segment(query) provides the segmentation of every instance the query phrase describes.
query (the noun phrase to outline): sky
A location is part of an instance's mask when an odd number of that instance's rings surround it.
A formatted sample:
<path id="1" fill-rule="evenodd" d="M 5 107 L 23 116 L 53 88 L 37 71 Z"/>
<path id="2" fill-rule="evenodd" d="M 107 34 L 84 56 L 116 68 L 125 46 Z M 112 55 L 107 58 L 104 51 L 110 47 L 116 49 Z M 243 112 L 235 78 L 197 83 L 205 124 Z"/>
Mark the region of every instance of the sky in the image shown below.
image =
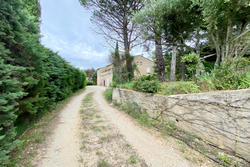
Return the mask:
<path id="1" fill-rule="evenodd" d="M 111 47 L 106 42 L 102 35 L 96 33 L 97 30 L 94 24 L 91 23 L 90 19 L 92 14 L 87 9 L 80 5 L 79 0 L 40 0 L 41 7 L 42 11 L 41 20 L 42 21 L 41 28 L 41 34 L 42 36 L 41 41 L 44 46 L 51 49 L 56 52 L 68 62 L 72 65 L 79 68 L 83 70 L 93 68 L 97 69 L 106 65 L 110 64 L 109 59 L 109 54 L 113 51 Z M 150 57 L 148 53 L 144 52 L 140 47 L 133 50 L 132 53 L 134 55 L 143 54 L 147 57 Z"/>
<path id="2" fill-rule="evenodd" d="M 70 62 L 72 65 L 81 69 L 98 68 L 109 64 L 108 56 L 111 52 L 102 36 L 97 34 L 93 29 L 94 25 L 90 21 L 91 14 L 88 10 L 81 6 L 78 0 L 40 0 L 42 12 L 41 21 L 42 21 L 41 28 L 41 34 L 42 36 L 41 41 L 43 45 L 51 49 L 56 52 L 68 62 Z"/>

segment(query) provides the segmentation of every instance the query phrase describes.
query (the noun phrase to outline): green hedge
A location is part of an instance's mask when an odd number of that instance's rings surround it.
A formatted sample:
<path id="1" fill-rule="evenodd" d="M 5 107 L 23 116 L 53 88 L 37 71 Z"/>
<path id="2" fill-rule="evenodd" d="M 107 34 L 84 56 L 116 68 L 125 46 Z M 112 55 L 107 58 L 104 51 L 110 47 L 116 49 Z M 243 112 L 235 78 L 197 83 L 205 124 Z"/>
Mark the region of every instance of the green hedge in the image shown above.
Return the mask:
<path id="1" fill-rule="evenodd" d="M 155 93 L 159 91 L 160 87 L 159 81 L 158 80 L 155 76 L 151 75 L 144 75 L 146 76 L 142 76 L 136 79 L 133 84 L 133 89 L 139 91 L 149 93 Z"/>
<path id="2" fill-rule="evenodd" d="M 46 48 L 40 44 L 40 35 L 39 22 L 40 8 L 38 0 L 33 0 L 28 3 L 24 3 L 28 0 L 10 0 L 6 1 L 1 1 L 0 10 L 0 88 L 0 166 L 6 166 L 9 162 L 9 154 L 17 145 L 15 125 L 16 120 L 19 120 L 24 117 L 31 120 L 35 118 L 43 112 L 47 112 L 52 110 L 57 102 L 62 100 L 69 96 L 74 92 L 85 87 L 86 83 L 86 78 L 85 73 L 80 70 L 73 67 L 63 59 L 56 53 Z"/>

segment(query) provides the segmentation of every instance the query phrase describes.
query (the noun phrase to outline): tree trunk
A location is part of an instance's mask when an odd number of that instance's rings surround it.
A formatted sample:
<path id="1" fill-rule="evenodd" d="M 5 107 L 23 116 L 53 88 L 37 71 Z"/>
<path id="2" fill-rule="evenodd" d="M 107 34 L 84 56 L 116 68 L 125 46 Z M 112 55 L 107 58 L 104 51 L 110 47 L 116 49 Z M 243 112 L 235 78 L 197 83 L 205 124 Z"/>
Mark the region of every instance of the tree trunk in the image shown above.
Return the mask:
<path id="1" fill-rule="evenodd" d="M 158 76 L 159 81 L 163 82 L 166 81 L 165 68 L 165 63 L 162 51 L 162 44 L 161 33 L 155 33 L 155 47 L 156 63 L 156 69 Z"/>
<path id="2" fill-rule="evenodd" d="M 132 63 L 132 59 L 130 55 L 130 45 L 128 37 L 128 27 L 127 29 L 128 23 L 126 19 L 125 18 L 123 25 L 123 36 L 124 44 L 125 56 L 126 64 L 126 68 L 128 75 L 128 76 L 127 80 L 130 81 L 131 81 L 134 75 L 133 70 Z"/>
<path id="3" fill-rule="evenodd" d="M 229 54 L 231 49 L 233 48 L 230 48 L 231 42 L 232 27 L 232 22 L 230 18 L 228 18 L 227 32 L 225 46 L 225 51 L 223 59 L 222 57 L 222 62 L 224 62 L 227 58 L 232 56 L 233 58 L 233 56 Z"/>
<path id="4" fill-rule="evenodd" d="M 176 64 L 177 50 L 177 46 L 173 46 L 172 58 L 171 63 L 171 69 L 170 80 L 172 81 L 176 81 Z"/>
<path id="5" fill-rule="evenodd" d="M 200 33 L 201 32 L 197 31 L 197 39 L 195 49 L 196 47 L 196 53 L 200 58 L 201 54 L 200 56 L 201 53 L 200 40 Z M 201 75 L 205 72 L 204 70 L 204 66 L 202 62 L 199 62 L 198 66 L 199 64 L 199 69 L 196 70 L 196 77 L 200 76 Z"/>
<path id="6" fill-rule="evenodd" d="M 181 67 L 182 75 L 181 80 L 184 81 L 186 80 L 186 75 L 185 74 L 186 72 L 185 63 L 181 63 Z"/>
<path id="7" fill-rule="evenodd" d="M 214 68 L 217 68 L 219 66 L 221 58 L 221 49 L 219 43 L 218 30 L 216 33 L 216 38 L 213 34 L 212 37 L 212 39 L 216 49 L 216 60 Z"/>

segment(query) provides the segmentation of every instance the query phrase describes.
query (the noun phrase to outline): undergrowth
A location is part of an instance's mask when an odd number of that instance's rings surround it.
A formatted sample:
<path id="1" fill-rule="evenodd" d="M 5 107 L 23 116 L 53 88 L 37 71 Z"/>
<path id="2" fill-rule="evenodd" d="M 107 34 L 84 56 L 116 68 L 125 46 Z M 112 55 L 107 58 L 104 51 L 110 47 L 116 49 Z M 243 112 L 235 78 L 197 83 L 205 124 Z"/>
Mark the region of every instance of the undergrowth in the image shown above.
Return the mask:
<path id="1" fill-rule="evenodd" d="M 114 85 L 114 87 L 130 89 L 142 92 L 149 93 L 156 93 L 165 95 L 184 94 L 204 92 L 220 90 L 230 90 L 245 89 L 250 88 L 250 67 L 249 69 L 250 58 L 235 58 L 232 60 L 227 60 L 218 67 L 214 69 L 199 76 L 194 76 L 192 73 L 191 81 L 186 81 L 166 82 L 160 83 L 154 75 L 147 75 L 139 77 L 128 83 L 118 85 Z M 194 67 L 191 72 L 194 73 L 195 69 Z"/>
<path id="2" fill-rule="evenodd" d="M 202 91 L 201 89 L 195 82 L 191 81 L 187 82 L 182 81 L 179 81 L 175 82 L 166 82 L 161 84 L 161 88 L 159 92 L 158 92 L 159 94 L 168 95 L 181 94 L 198 93 Z"/>

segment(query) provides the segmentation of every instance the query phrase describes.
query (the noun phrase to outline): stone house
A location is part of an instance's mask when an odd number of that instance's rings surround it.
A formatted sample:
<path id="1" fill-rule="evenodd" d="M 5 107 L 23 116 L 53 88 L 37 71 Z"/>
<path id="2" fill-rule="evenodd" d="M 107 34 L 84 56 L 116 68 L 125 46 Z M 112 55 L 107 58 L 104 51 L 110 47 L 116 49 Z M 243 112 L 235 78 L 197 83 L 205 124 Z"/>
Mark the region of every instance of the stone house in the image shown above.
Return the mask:
<path id="1" fill-rule="evenodd" d="M 135 70 L 135 77 L 138 77 L 144 75 L 153 74 L 154 72 L 154 66 L 155 66 L 154 62 L 149 59 L 146 58 L 141 55 L 137 55 L 139 56 L 135 56 L 133 62 L 134 63 L 137 65 L 137 70 Z M 112 84 L 113 72 L 113 65 L 111 64 L 104 67 L 97 69 L 97 85 L 102 86 L 109 86 Z"/>

